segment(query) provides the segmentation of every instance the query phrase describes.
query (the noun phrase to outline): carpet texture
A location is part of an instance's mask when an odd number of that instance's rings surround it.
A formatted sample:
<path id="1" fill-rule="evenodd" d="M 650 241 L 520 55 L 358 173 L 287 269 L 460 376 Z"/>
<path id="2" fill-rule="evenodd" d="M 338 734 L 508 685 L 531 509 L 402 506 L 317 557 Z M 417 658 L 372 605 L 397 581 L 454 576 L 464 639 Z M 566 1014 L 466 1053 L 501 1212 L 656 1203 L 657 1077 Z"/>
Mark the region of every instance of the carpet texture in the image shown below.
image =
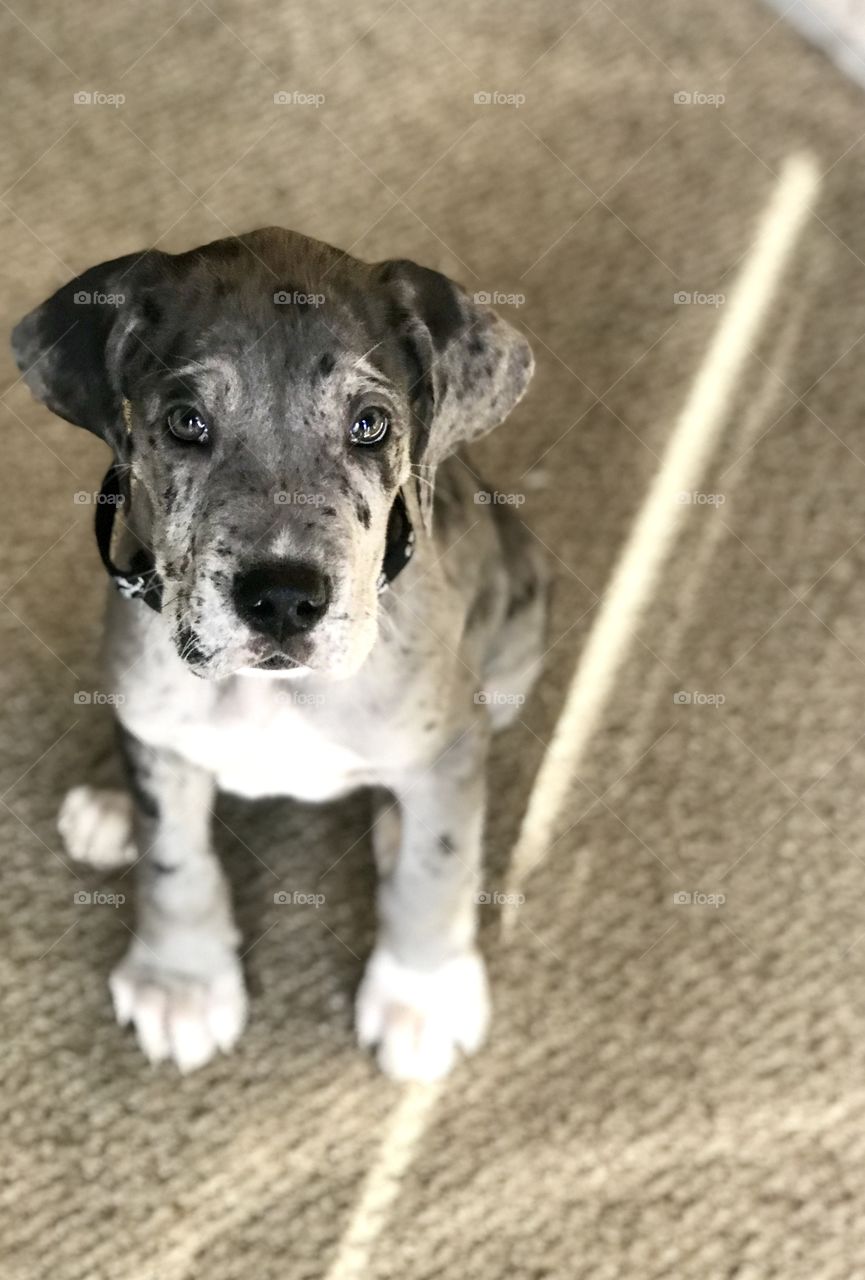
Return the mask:
<path id="1" fill-rule="evenodd" d="M 699 493 L 684 505 L 674 551 L 632 636 L 602 721 L 557 821 L 557 844 L 526 882 L 514 934 L 501 940 L 497 905 L 482 911 L 497 1013 L 488 1048 L 453 1076 L 406 1135 L 397 1125 L 412 1097 L 382 1078 L 352 1043 L 351 1002 L 372 937 L 372 876 L 364 797 L 322 807 L 223 800 L 215 835 L 234 884 L 253 999 L 250 1025 L 236 1053 L 187 1078 L 147 1064 L 111 1015 L 105 976 L 128 944 L 132 902 L 109 906 L 97 894 L 129 894 L 129 880 L 69 864 L 53 825 L 63 791 L 81 781 L 116 781 L 109 709 L 99 703 L 99 628 L 105 585 L 91 536 L 92 496 L 107 461 L 103 445 L 36 406 L 3 355 L 2 730 L 2 1236 L 3 1280 L 314 1280 L 358 1275 L 373 1280 L 548 1280 L 847 1280 L 863 1271 L 862 1165 L 865 1154 L 865 738 L 865 542 L 863 538 L 865 255 L 862 94 L 768 9 L 747 0 L 583 0 L 534 6 L 444 1 L 245 5 L 238 0 L 86 6 L 19 2 L 0 9 L 5 60 L 0 168 L 4 328 L 79 269 L 154 243 L 171 251 L 263 224 L 286 224 L 371 259 L 409 255 L 492 294 L 532 340 L 539 366 L 531 394 L 477 458 L 500 491 L 526 496 L 519 514 L 548 548 L 557 578 L 546 675 L 520 722 L 496 741 L 485 888 L 499 890 L 533 778 L 614 566 L 695 379 L 787 156 L 808 151 L 824 177 L 774 305 L 725 407 L 725 431 Z M 321 908 L 274 905 L 277 888 L 326 895 Z"/>

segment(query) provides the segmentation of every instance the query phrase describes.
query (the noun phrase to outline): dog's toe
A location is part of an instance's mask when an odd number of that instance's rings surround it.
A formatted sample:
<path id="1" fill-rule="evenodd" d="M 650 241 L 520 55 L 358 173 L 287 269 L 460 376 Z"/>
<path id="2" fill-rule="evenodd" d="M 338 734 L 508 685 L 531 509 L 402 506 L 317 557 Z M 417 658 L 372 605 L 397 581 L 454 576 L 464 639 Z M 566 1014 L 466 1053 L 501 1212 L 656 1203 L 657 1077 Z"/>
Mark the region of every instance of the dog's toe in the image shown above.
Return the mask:
<path id="1" fill-rule="evenodd" d="M 401 963 L 388 951 L 378 947 L 371 957 L 357 997 L 356 1026 L 359 1043 L 365 1047 L 378 1046 L 378 1062 L 384 1072 L 395 1080 L 431 1082 L 446 1075 L 455 1063 L 458 1049 L 470 1055 L 482 1044 L 489 1021 L 489 997 L 483 961 L 476 952 L 465 953 L 430 971 L 415 970 Z"/>
<path id="2" fill-rule="evenodd" d="M 185 1073 L 203 1066 L 220 1051 L 228 1053 L 238 1039 L 246 1022 L 247 1000 L 239 964 L 231 952 L 226 954 L 224 966 L 212 976 L 181 973 L 161 968 L 132 945 L 133 949 L 111 975 L 109 983 L 117 1019 L 121 1025 L 133 1024 L 138 1042 L 146 1057 L 154 1063 L 171 1059 Z"/>

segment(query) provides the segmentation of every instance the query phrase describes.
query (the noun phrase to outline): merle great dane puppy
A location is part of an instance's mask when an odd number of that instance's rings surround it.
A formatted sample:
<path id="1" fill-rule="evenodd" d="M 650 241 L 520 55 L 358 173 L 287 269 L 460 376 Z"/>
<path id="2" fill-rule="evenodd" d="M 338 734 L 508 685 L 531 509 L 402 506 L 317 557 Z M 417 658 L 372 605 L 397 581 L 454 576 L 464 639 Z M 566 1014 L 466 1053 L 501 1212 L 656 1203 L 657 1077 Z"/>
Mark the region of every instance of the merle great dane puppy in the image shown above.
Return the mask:
<path id="1" fill-rule="evenodd" d="M 545 577 L 523 526 L 501 505 L 476 500 L 478 481 L 454 450 L 500 424 L 526 390 L 534 364 L 528 344 L 509 324 L 442 275 L 402 260 L 369 265 L 299 234 L 268 228 L 177 255 L 151 251 L 96 266 L 62 288 L 17 325 L 12 344 L 29 387 L 54 413 L 103 437 L 116 455 L 103 495 L 123 503 L 123 530 L 111 548 L 112 505 L 99 504 L 96 527 L 103 559 L 119 590 L 110 594 L 107 625 L 108 687 L 115 693 L 130 794 L 76 787 L 62 806 L 60 826 L 72 855 L 96 862 L 137 858 L 137 919 L 133 943 L 109 980 L 118 1020 L 132 1024 L 150 1060 L 172 1059 L 185 1071 L 232 1047 L 246 1022 L 247 1004 L 226 882 L 211 847 L 209 821 L 218 787 L 247 797 L 285 795 L 320 801 L 368 786 L 374 799 L 373 843 L 380 874 L 378 939 L 357 996 L 356 1023 L 360 1044 L 377 1047 L 382 1069 L 398 1079 L 430 1079 L 448 1072 L 458 1052 L 477 1049 L 488 1022 L 487 983 L 475 939 L 488 741 L 531 685 L 542 651 Z"/>

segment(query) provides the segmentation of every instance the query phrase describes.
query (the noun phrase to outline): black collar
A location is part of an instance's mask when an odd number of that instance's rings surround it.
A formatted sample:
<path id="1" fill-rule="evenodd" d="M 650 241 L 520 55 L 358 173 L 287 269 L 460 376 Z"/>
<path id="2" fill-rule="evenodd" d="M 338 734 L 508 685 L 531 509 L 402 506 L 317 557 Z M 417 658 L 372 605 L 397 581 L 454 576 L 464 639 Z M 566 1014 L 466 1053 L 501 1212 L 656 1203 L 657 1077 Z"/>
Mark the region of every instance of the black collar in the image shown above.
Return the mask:
<path id="1" fill-rule="evenodd" d="M 111 559 L 111 546 L 114 523 L 120 507 L 129 505 L 129 491 L 125 478 L 128 474 L 128 469 L 115 461 L 105 475 L 97 501 L 95 517 L 95 535 L 102 563 L 121 595 L 128 599 L 139 598 L 157 612 L 161 611 L 162 595 L 162 584 L 155 570 L 153 557 L 149 549 L 140 547 L 133 556 L 129 570 L 120 570 Z"/>
<path id="2" fill-rule="evenodd" d="M 162 583 L 156 571 L 153 556 L 149 549 L 141 547 L 133 556 L 128 570 L 120 570 L 111 559 L 111 546 L 114 523 L 120 507 L 129 507 L 128 468 L 115 461 L 106 473 L 97 501 L 95 520 L 95 534 L 102 563 L 121 595 L 130 599 L 139 598 L 158 613 L 162 608 Z M 395 499 L 388 521 L 386 548 L 377 585 L 379 593 L 384 592 L 405 566 L 413 553 L 415 536 L 402 492 Z"/>
<path id="3" fill-rule="evenodd" d="M 385 592 L 413 555 L 415 540 L 415 533 L 409 517 L 405 500 L 401 490 L 397 495 L 390 512 L 387 529 L 387 538 L 385 552 L 377 584 L 379 593 Z"/>

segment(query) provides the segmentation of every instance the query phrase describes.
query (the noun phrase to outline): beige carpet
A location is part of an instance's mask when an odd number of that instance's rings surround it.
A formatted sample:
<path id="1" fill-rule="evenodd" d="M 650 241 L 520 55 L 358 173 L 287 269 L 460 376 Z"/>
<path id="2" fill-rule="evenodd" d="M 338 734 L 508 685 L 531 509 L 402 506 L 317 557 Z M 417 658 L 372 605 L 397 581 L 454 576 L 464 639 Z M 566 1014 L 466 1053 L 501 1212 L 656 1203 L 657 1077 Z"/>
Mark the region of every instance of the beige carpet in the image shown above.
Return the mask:
<path id="1" fill-rule="evenodd" d="M 15 0 L 0 11 L 5 58 L 0 159 L 3 307 L 8 324 L 79 268 L 154 242 L 171 250 L 262 224 L 283 223 L 373 257 L 412 256 L 481 289 L 526 297 L 511 314 L 533 339 L 539 366 L 532 394 L 482 456 L 499 489 L 528 495 L 520 514 L 554 553 L 558 579 L 547 676 L 523 723 L 498 740 L 489 835 L 489 890 L 499 888 L 533 776 L 619 553 L 726 310 L 698 299 L 732 291 L 787 156 L 809 150 L 824 178 L 774 304 L 724 406 L 724 434 L 699 490 L 725 502 L 691 502 L 558 822 L 555 851 L 528 881 L 512 939 L 500 942 L 496 906 L 484 910 L 484 936 L 498 1007 L 490 1046 L 430 1100 L 382 1080 L 351 1042 L 350 1003 L 372 935 L 372 877 L 362 797 L 320 809 L 224 801 L 216 834 L 236 889 L 253 997 L 251 1024 L 238 1052 L 189 1078 L 149 1067 L 111 1018 L 105 975 L 127 944 L 130 907 L 75 903 L 76 890 L 124 893 L 129 884 L 66 864 L 53 824 L 60 795 L 74 782 L 114 778 L 107 710 L 73 695 L 98 689 L 99 616 L 104 586 L 81 493 L 94 490 L 106 461 L 101 445 L 32 404 L 4 355 L 2 502 L 2 1061 L 3 1280 L 314 1280 L 355 1275 L 375 1280 L 559 1280 L 845 1280 L 863 1273 L 862 1167 L 865 1154 L 865 540 L 865 378 L 865 192 L 862 94 L 767 9 L 748 0 L 591 0 L 530 6 L 477 2 L 252 5 L 230 0 L 90 6 Z M 327 895 L 320 910 L 273 906 L 274 884 Z M 73 104 L 74 92 L 126 96 L 122 105 Z M 274 105 L 275 93 L 325 95 L 320 105 Z M 673 893 L 725 895 L 724 905 L 675 904 Z M 523 104 L 475 104 L 475 93 L 523 95 Z"/>

